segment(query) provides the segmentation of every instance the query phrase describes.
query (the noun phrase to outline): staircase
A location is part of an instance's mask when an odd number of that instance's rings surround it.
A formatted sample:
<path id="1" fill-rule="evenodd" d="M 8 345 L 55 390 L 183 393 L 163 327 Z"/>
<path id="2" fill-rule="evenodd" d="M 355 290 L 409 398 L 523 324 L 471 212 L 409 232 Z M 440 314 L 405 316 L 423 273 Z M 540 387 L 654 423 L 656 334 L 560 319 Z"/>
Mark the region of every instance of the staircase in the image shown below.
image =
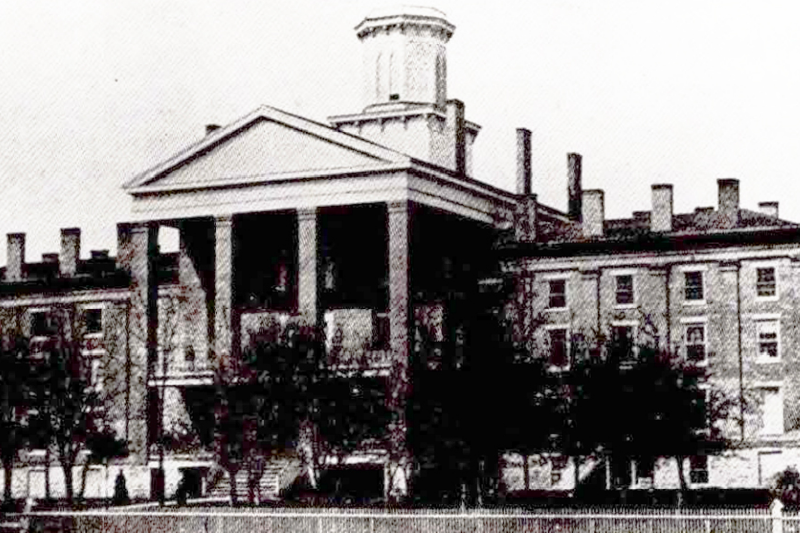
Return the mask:
<path id="1" fill-rule="evenodd" d="M 300 471 L 300 460 L 292 457 L 282 457 L 268 460 L 262 475 L 257 484 L 260 488 L 261 500 L 276 500 L 280 498 L 281 491 L 288 487 L 295 479 Z M 230 477 L 226 471 L 214 485 L 208 488 L 208 496 L 218 498 L 228 498 L 230 494 Z M 236 475 L 235 480 L 237 497 L 240 501 L 247 500 L 248 496 L 247 469 L 243 467 Z"/>

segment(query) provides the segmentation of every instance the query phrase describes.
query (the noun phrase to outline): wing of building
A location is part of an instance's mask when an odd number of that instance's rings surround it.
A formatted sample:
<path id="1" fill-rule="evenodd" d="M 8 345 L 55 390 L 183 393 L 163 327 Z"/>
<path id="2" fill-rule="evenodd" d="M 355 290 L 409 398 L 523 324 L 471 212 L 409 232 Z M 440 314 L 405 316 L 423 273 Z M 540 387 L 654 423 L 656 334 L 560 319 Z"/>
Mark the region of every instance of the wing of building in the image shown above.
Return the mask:
<path id="1" fill-rule="evenodd" d="M 762 487 L 774 472 L 800 459 L 797 328 L 800 290 L 800 226 L 780 219 L 776 202 L 761 204 L 759 212 L 741 208 L 737 180 L 719 180 L 719 207 L 698 209 L 695 213 L 673 213 L 672 186 L 654 184 L 652 209 L 623 220 L 605 220 L 603 191 L 581 190 L 581 159 L 577 154 L 568 154 L 565 184 L 570 203 L 564 211 L 538 203 L 530 180 L 530 132 L 518 129 L 518 189 L 513 193 L 489 185 L 472 175 L 472 147 L 481 128 L 465 118 L 465 104 L 447 97 L 446 46 L 455 29 L 441 12 L 426 7 L 374 12 L 356 27 L 364 55 L 364 107 L 361 112 L 331 118 L 327 125 L 266 106 L 224 126 L 209 125 L 199 141 L 129 180 L 124 187 L 133 200 L 129 222 L 119 225 L 116 257 L 94 250 L 89 258 L 80 255 L 80 229 L 63 229 L 61 254 L 47 254 L 40 263 L 25 260 L 25 234 L 8 234 L 8 261 L 0 285 L 0 308 L 23 317 L 26 336 L 45 339 L 49 335 L 47 311 L 65 304 L 81 309 L 86 320 L 87 356 L 97 360 L 98 373 L 114 364 L 127 370 L 105 386 L 121 387 L 109 407 L 117 434 L 129 442 L 130 455 L 110 466 L 111 474 L 100 466 L 90 468 L 87 496 L 107 496 L 119 471 L 125 474 L 130 495 L 147 499 L 158 487 L 156 471 L 163 462 L 166 474 L 166 494 L 174 495 L 181 477 L 194 494 L 227 494 L 224 483 L 215 484 L 212 424 L 214 362 L 239 355 L 250 334 L 269 321 L 285 324 L 295 316 L 325 326 L 330 347 L 344 358 L 368 359 L 375 380 L 395 379 L 407 371 L 414 324 L 424 322 L 435 338 L 442 339 L 447 322 L 446 293 L 455 290 L 469 271 L 474 278 L 494 272 L 500 267 L 532 281 L 537 297 L 530 302 L 532 313 L 544 313 L 546 325 L 535 334 L 554 339 L 568 339 L 571 332 L 624 328 L 631 338 L 654 333 L 665 347 L 691 347 L 696 362 L 711 367 L 724 387 L 742 393 L 753 390 L 761 400 L 740 429 L 739 447 L 705 465 L 706 473 L 691 474 L 697 486 Z M 54 496 L 64 490 L 61 470 L 46 465 L 43 449 L 28 449 L 21 456 L 12 485 L 17 496 L 45 497 L 45 478 Z M 275 496 L 297 476 L 297 460 L 289 455 L 276 460 L 260 483 Z M 345 462 L 374 470 L 382 485 L 404 490 L 405 478 L 384 482 L 385 450 L 369 449 L 349 456 Z M 178 253 L 165 254 L 158 250 L 159 227 L 177 228 L 181 239 Z M 542 488 L 569 490 L 573 475 L 541 475 Z M 666 470 L 655 469 L 655 485 L 677 486 Z M 155 445 L 158 434 L 169 432 L 176 444 L 167 450 Z M 692 472 L 703 470 L 697 460 L 686 461 Z M 495 260 L 499 236 L 507 235 Z"/>

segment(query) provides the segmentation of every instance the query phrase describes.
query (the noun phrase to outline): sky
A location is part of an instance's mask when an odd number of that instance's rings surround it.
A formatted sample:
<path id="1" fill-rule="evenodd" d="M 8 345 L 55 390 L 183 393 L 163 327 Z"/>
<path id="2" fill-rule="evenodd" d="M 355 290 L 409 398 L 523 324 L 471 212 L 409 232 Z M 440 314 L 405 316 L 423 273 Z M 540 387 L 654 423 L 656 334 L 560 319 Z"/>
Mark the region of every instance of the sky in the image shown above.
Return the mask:
<path id="1" fill-rule="evenodd" d="M 673 183 L 677 212 L 716 205 L 716 179 L 740 178 L 742 206 L 755 209 L 759 201 L 780 201 L 781 217 L 800 221 L 800 167 L 794 160 L 800 153 L 800 6 L 791 1 L 687 0 L 536 0 L 504 2 L 439 0 L 424 3 L 442 10 L 457 28 L 448 46 L 448 97 L 465 101 L 467 119 L 483 126 L 474 147 L 474 178 L 512 191 L 515 183 L 515 128 L 526 127 L 533 131 L 533 188 L 543 203 L 566 208 L 566 153 L 583 154 L 583 187 L 605 189 L 606 216 L 612 219 L 650 208 L 650 184 Z M 264 103 L 315 120 L 361 110 L 361 48 L 353 29 L 372 9 L 398 3 L 382 1 L 166 0 L 3 0 L 0 13 L 0 233 L 26 232 L 28 262 L 59 249 L 59 228 L 77 226 L 83 229 L 82 257 L 94 249 L 116 249 L 116 223 L 130 219 L 130 202 L 120 185 L 203 136 L 205 123 L 228 124 Z M 0 244 L 0 265 L 5 263 L 5 246 Z"/>

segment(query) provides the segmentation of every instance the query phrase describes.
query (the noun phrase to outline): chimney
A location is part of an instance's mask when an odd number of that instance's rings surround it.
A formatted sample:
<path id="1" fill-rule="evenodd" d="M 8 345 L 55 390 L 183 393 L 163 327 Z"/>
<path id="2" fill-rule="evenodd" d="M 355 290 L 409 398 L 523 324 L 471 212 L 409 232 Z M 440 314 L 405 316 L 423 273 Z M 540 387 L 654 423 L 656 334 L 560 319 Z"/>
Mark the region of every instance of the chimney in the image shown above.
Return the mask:
<path id="1" fill-rule="evenodd" d="M 132 266 L 133 249 L 132 242 L 132 232 L 133 224 L 129 223 L 118 223 L 117 228 L 117 244 L 116 267 L 119 269 L 130 273 Z"/>
<path id="2" fill-rule="evenodd" d="M 582 155 L 575 153 L 568 153 L 568 214 L 571 219 L 577 221 L 581 221 L 583 211 L 581 206 L 582 198 L 582 187 L 581 183 L 582 175 Z"/>
<path id="3" fill-rule="evenodd" d="M 219 129 L 221 125 L 215 124 L 206 124 L 205 129 L 205 131 L 206 135 L 210 134 Z"/>
<path id="4" fill-rule="evenodd" d="M 18 282 L 24 280 L 25 248 L 25 233 L 9 233 L 7 236 L 7 261 L 5 277 L 5 281 L 10 282 Z"/>
<path id="5" fill-rule="evenodd" d="M 652 199 L 651 232 L 670 232 L 673 228 L 673 186 L 670 184 L 654 184 L 652 187 Z"/>
<path id="6" fill-rule="evenodd" d="M 529 193 L 525 195 L 517 201 L 515 217 L 515 237 L 518 242 L 535 242 L 537 237 L 537 195 Z"/>
<path id="7" fill-rule="evenodd" d="M 523 128 L 516 129 L 517 147 L 517 186 L 516 191 L 518 195 L 531 195 L 531 132 Z"/>
<path id="8" fill-rule="evenodd" d="M 458 175 L 466 175 L 466 148 L 464 103 L 459 100 L 453 99 L 447 101 L 446 110 L 446 128 L 453 146 L 451 168 L 453 168 Z"/>
<path id="9" fill-rule="evenodd" d="M 759 202 L 758 206 L 761 213 L 767 216 L 777 218 L 779 217 L 779 203 L 775 201 L 771 201 L 769 202 Z"/>
<path id="10" fill-rule="evenodd" d="M 64 277 L 74 277 L 77 273 L 78 262 L 80 257 L 80 242 L 81 232 L 80 228 L 63 228 L 61 232 L 60 274 Z"/>
<path id="11" fill-rule="evenodd" d="M 583 191 L 581 199 L 581 213 L 583 236 L 590 237 L 603 236 L 604 232 L 604 194 L 601 189 Z"/>
<path id="12" fill-rule="evenodd" d="M 739 206 L 739 180 L 730 178 L 728 179 L 718 179 L 718 210 L 720 214 L 723 225 L 728 228 L 734 227 L 738 224 Z"/>

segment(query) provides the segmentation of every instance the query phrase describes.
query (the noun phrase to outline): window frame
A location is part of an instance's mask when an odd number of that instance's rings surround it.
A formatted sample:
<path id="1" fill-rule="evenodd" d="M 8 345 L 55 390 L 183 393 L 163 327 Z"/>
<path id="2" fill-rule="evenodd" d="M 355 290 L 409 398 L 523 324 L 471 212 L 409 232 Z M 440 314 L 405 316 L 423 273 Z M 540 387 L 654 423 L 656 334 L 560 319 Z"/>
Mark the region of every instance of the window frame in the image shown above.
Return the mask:
<path id="1" fill-rule="evenodd" d="M 681 324 L 683 329 L 682 334 L 682 345 L 684 349 L 684 357 L 686 362 L 698 366 L 707 366 L 709 362 L 708 333 L 707 320 L 703 317 L 689 319 L 682 319 Z M 689 347 L 701 345 L 698 343 L 689 343 L 688 333 L 690 328 L 695 328 L 700 326 L 702 329 L 703 340 L 702 344 L 703 348 L 703 359 L 700 361 L 694 360 L 689 357 Z"/>
<path id="2" fill-rule="evenodd" d="M 546 335 L 546 339 L 548 346 L 548 370 L 552 372 L 568 372 L 571 368 L 571 353 L 570 330 L 569 325 L 559 324 L 554 324 L 545 326 Z M 564 331 L 564 345 L 566 364 L 561 366 L 552 365 L 553 354 L 552 331 Z"/>
<path id="3" fill-rule="evenodd" d="M 754 289 L 755 291 L 755 297 L 757 301 L 775 301 L 779 299 L 778 269 L 776 264 L 772 263 L 758 263 L 754 265 L 755 277 Z M 773 278 L 772 282 L 773 286 L 773 295 L 761 295 L 759 292 L 760 288 L 759 271 L 764 270 L 769 270 L 770 268 L 773 272 Z"/>
<path id="4" fill-rule="evenodd" d="M 637 296 L 635 275 L 633 271 L 617 271 L 612 273 L 614 280 L 614 307 L 619 308 L 632 308 L 637 306 Z M 620 278 L 630 278 L 630 302 L 619 302 L 620 290 Z M 627 294 L 625 291 L 621 294 Z"/>
<path id="5" fill-rule="evenodd" d="M 706 269 L 702 268 L 688 268 L 681 271 L 683 278 L 683 301 L 684 305 L 705 305 L 707 300 L 706 279 Z M 688 278 L 689 275 L 699 275 L 701 298 L 689 298 L 688 293 L 689 289 Z"/>
<path id="6" fill-rule="evenodd" d="M 757 363 L 766 364 L 778 363 L 782 360 L 781 347 L 781 332 L 780 315 L 754 315 L 755 333 L 755 345 L 756 355 L 755 359 Z M 768 324 L 774 325 L 776 338 L 774 342 L 776 346 L 776 354 L 775 358 L 763 355 L 761 348 L 762 343 L 761 336 L 762 332 L 761 328 Z"/>
<path id="7" fill-rule="evenodd" d="M 556 277 L 549 277 L 545 279 L 548 285 L 547 305 L 546 309 L 552 311 L 560 311 L 568 309 L 568 276 L 558 276 Z M 563 284 L 563 291 L 560 295 L 563 299 L 563 306 L 552 306 L 554 297 L 558 297 L 560 293 L 553 293 L 553 283 L 559 283 Z"/>

